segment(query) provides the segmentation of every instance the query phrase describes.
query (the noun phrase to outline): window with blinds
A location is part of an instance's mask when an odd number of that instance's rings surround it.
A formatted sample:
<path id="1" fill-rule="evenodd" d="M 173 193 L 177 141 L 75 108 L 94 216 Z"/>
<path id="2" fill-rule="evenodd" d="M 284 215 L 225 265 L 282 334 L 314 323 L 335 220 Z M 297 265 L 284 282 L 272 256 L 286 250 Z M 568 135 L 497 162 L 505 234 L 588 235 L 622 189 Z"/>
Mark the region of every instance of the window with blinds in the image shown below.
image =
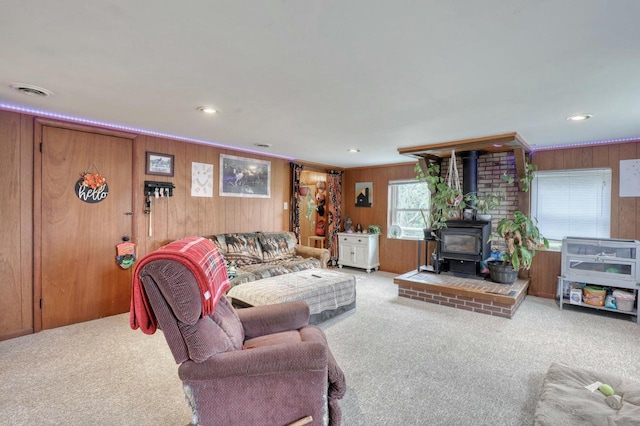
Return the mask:
<path id="1" fill-rule="evenodd" d="M 420 210 L 423 210 L 426 215 L 429 210 L 430 192 L 427 183 L 421 181 L 413 180 L 404 180 L 390 181 L 388 188 L 388 207 L 387 236 L 390 238 L 413 239 L 420 239 L 424 237 L 423 230 L 425 226 Z"/>
<path id="2" fill-rule="evenodd" d="M 540 231 L 555 247 L 567 236 L 576 237 L 609 238 L 610 234 L 611 206 L 611 169 L 608 168 L 561 170 L 535 172 L 531 190 L 531 215 L 537 218 Z"/>

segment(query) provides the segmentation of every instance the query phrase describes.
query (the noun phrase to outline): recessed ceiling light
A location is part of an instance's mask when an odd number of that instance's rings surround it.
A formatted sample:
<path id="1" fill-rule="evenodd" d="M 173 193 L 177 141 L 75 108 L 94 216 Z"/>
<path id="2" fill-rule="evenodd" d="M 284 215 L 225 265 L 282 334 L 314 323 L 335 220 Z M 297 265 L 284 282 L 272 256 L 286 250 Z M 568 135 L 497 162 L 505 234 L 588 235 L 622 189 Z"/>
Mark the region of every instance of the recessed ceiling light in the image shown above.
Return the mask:
<path id="1" fill-rule="evenodd" d="M 269 148 L 273 145 L 270 144 L 262 143 L 256 143 L 254 144 L 256 147 L 265 148 Z"/>
<path id="2" fill-rule="evenodd" d="M 218 112 L 215 108 L 208 106 L 200 106 L 196 109 L 199 111 L 208 114 L 214 114 Z"/>
<path id="3" fill-rule="evenodd" d="M 577 115 L 570 116 L 565 119 L 568 121 L 583 121 L 593 117 L 593 114 L 575 114 Z"/>
<path id="4" fill-rule="evenodd" d="M 33 85 L 27 84 L 15 83 L 10 85 L 11 88 L 24 94 L 31 96 L 49 97 L 53 95 L 51 91 L 47 89 Z"/>
<path id="5" fill-rule="evenodd" d="M 492 145 L 496 148 L 501 148 L 503 145 L 499 143 L 495 143 Z"/>
<path id="6" fill-rule="evenodd" d="M 353 148 L 346 150 L 351 153 L 357 153 L 361 151 L 358 149 Z"/>

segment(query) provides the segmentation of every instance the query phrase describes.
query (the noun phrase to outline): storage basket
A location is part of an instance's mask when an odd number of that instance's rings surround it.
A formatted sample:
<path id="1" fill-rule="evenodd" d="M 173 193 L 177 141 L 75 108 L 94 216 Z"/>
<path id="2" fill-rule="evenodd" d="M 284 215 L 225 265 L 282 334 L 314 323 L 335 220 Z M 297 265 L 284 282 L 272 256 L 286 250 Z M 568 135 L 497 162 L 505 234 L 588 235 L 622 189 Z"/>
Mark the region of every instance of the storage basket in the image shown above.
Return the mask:
<path id="1" fill-rule="evenodd" d="M 635 295 L 631 293 L 619 290 L 614 290 L 613 295 L 616 300 L 617 309 L 623 311 L 629 312 L 633 310 L 635 299 Z"/>
<path id="2" fill-rule="evenodd" d="M 605 303 L 606 291 L 604 288 L 592 286 L 585 286 L 583 290 L 583 295 L 584 303 L 594 306 L 604 306 Z"/>

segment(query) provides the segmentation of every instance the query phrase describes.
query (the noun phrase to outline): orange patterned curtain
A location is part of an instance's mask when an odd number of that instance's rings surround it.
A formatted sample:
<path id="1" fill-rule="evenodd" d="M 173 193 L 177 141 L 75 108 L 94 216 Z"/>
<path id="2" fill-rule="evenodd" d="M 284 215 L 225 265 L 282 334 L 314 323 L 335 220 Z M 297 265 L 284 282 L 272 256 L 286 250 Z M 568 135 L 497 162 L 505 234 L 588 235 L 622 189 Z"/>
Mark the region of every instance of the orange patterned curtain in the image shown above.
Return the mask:
<path id="1" fill-rule="evenodd" d="M 342 219 L 341 207 L 342 189 L 342 179 L 343 171 L 328 170 L 328 226 L 326 236 L 327 248 L 330 252 L 330 264 L 336 266 L 338 259 L 338 237 L 337 233 L 340 231 Z"/>
<path id="2" fill-rule="evenodd" d="M 300 243 L 300 194 L 299 194 L 301 174 L 303 169 L 302 165 L 292 162 L 290 164 L 292 175 L 292 192 L 290 206 L 290 230 L 295 233 L 298 243 Z"/>

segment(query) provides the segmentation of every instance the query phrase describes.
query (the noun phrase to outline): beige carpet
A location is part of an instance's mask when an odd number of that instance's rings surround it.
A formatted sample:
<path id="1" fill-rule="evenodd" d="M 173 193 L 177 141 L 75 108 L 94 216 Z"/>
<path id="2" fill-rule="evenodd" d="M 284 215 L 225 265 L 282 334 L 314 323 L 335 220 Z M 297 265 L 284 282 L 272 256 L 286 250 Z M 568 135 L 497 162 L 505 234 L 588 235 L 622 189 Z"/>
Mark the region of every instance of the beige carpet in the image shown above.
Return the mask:
<path id="1" fill-rule="evenodd" d="M 545 370 L 555 361 L 611 373 L 640 380 L 640 366 L 636 358 L 640 347 L 640 326 L 623 315 L 599 315 L 594 311 L 570 307 L 560 311 L 554 301 L 527 296 L 513 319 L 498 318 L 397 297 L 397 287 L 392 283 L 393 274 L 378 272 L 370 274 L 346 268 L 342 271 L 357 274 L 357 309 L 322 323 L 335 356 L 347 375 L 348 391 L 342 402 L 344 425 L 531 425 Z M 184 400 L 176 366 L 161 333 L 151 336 L 128 329 L 128 314 L 106 318 L 0 342 L 0 425 L 187 425 L 191 419 Z"/>

